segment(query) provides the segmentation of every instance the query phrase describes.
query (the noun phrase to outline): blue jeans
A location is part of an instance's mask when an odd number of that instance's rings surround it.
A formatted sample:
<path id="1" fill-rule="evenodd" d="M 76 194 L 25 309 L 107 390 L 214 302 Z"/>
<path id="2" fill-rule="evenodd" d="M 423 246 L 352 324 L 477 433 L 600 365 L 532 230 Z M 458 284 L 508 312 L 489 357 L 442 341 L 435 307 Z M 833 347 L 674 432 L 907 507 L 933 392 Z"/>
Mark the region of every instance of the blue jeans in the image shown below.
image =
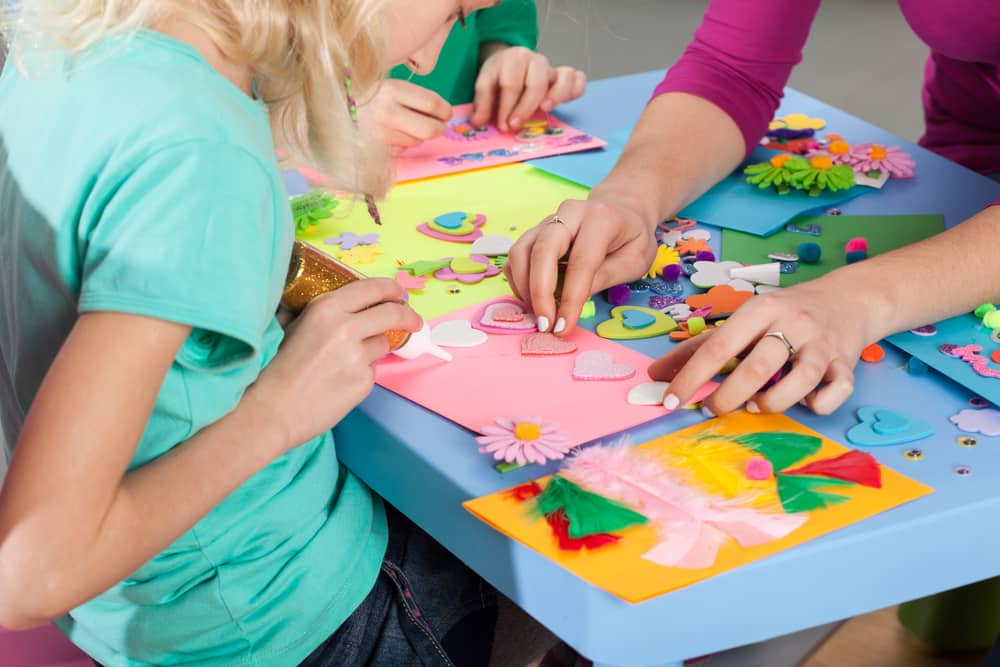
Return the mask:
<path id="1" fill-rule="evenodd" d="M 299 667 L 483 667 L 489 664 L 497 618 L 497 595 L 494 589 L 415 525 L 388 505 L 389 541 L 379 577 L 373 589 L 362 604 L 337 631 L 301 663 Z"/>

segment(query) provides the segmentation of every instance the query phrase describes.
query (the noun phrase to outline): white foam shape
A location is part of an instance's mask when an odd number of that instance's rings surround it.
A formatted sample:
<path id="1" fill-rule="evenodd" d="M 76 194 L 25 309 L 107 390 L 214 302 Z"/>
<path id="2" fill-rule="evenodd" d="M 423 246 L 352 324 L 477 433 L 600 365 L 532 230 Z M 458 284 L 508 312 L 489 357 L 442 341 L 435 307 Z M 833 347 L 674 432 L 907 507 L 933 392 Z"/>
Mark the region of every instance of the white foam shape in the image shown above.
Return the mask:
<path id="1" fill-rule="evenodd" d="M 771 292 L 778 291 L 782 289 L 780 286 L 764 285 L 758 285 L 756 288 L 756 294 L 765 294 Z"/>
<path id="2" fill-rule="evenodd" d="M 700 239 L 708 242 L 711 238 L 711 232 L 704 229 L 692 229 L 682 233 L 682 239 L 687 240 Z"/>
<path id="3" fill-rule="evenodd" d="M 730 283 L 730 271 L 743 265 L 739 262 L 731 261 L 714 262 L 712 261 L 694 261 L 695 273 L 690 276 L 690 282 L 700 288 L 706 289 L 718 285 Z"/>
<path id="4" fill-rule="evenodd" d="M 669 386 L 668 382 L 655 381 L 641 383 L 631 388 L 628 393 L 627 398 L 628 404 L 646 406 L 649 405 L 658 405 L 662 403 L 665 392 Z"/>
<path id="5" fill-rule="evenodd" d="M 476 347 L 486 343 L 488 339 L 487 334 L 471 327 L 470 323 L 466 320 L 447 320 L 434 326 L 431 331 L 431 341 L 441 347 Z"/>
<path id="6" fill-rule="evenodd" d="M 948 419 L 961 430 L 970 433 L 978 433 L 987 436 L 1000 436 L 1000 410 L 992 408 L 984 409 L 963 409 Z"/>
<path id="7" fill-rule="evenodd" d="M 681 321 L 689 317 L 693 310 L 685 303 L 677 303 L 665 307 L 659 311 L 677 321 Z"/>
<path id="8" fill-rule="evenodd" d="M 491 257 L 504 255 L 508 254 L 513 242 L 510 238 L 504 235 L 484 235 L 474 241 L 470 248 L 469 255 L 477 254 Z"/>
<path id="9" fill-rule="evenodd" d="M 671 231 L 669 232 L 660 232 L 658 236 L 660 242 L 668 246 L 673 247 L 683 238 L 683 232 L 679 231 Z"/>

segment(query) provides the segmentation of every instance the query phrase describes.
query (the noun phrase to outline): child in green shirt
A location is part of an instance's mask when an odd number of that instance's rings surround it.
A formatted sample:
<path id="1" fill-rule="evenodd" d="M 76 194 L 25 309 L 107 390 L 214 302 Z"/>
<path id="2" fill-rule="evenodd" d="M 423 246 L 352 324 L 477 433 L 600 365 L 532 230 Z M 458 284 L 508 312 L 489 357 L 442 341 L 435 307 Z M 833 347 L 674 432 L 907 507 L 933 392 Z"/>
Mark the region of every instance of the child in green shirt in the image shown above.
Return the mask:
<path id="1" fill-rule="evenodd" d="M 472 123 L 482 124 L 491 121 L 504 131 L 515 131 L 538 110 L 549 112 L 557 105 L 575 99 L 583 94 L 586 84 L 586 74 L 569 66 L 552 67 L 545 56 L 534 51 L 539 36 L 535 0 L 503 0 L 494 6 L 470 13 L 463 22 L 455 25 L 442 46 L 437 60 L 412 58 L 405 64 L 394 68 L 373 99 L 361 107 L 362 124 L 378 134 L 394 154 L 444 133 L 444 125 L 452 116 L 452 105 L 474 103 Z"/>

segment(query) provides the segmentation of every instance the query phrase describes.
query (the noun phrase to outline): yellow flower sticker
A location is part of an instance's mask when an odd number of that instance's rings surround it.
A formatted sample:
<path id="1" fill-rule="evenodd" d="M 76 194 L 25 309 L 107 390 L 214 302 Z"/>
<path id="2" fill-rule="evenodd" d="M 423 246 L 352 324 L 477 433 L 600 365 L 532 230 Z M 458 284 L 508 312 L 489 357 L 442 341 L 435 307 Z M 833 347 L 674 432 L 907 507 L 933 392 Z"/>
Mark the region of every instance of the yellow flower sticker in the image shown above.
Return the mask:
<path id="1" fill-rule="evenodd" d="M 805 114 L 797 113 L 792 113 L 781 117 L 775 118 L 769 125 L 769 130 L 789 129 L 790 130 L 804 130 L 808 129 L 817 130 L 823 129 L 826 125 L 825 120 L 818 118 L 811 118 Z"/>

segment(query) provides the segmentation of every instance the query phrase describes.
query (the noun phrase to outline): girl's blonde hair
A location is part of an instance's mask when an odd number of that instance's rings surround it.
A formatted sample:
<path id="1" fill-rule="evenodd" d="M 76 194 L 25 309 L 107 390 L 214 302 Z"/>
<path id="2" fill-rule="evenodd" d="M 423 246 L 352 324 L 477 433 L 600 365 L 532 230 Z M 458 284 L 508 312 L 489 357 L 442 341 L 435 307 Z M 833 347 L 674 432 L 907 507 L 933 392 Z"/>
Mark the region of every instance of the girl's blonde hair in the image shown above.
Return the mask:
<path id="1" fill-rule="evenodd" d="M 375 139 L 361 135 L 351 118 L 346 80 L 351 79 L 355 96 L 367 96 L 383 77 L 382 40 L 378 30 L 386 0 L 13 0 L 0 0 L 1 27 L 11 41 L 11 58 L 16 58 L 19 51 L 52 41 L 70 53 L 80 52 L 103 38 L 152 26 L 167 17 L 184 19 L 204 29 L 227 58 L 254 67 L 257 93 L 269 108 L 275 143 L 290 161 L 318 168 L 348 190 L 383 195 L 392 181 L 384 148 Z"/>

